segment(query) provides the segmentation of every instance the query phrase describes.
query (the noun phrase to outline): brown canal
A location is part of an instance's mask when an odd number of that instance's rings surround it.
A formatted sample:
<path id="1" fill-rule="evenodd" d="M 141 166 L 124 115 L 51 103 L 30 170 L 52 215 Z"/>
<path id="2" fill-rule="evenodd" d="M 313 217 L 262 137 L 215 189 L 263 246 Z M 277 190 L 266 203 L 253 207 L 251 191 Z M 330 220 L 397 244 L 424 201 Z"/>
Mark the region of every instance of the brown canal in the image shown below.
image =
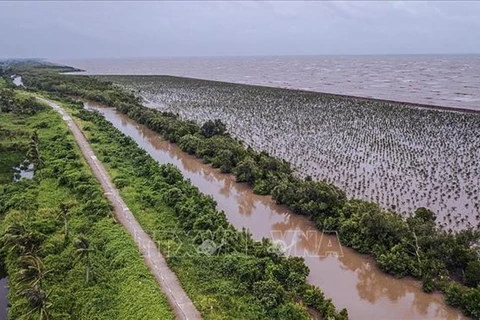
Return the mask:
<path id="1" fill-rule="evenodd" d="M 237 228 L 248 228 L 256 240 L 266 237 L 273 239 L 282 246 L 288 255 L 303 256 L 310 271 L 308 281 L 322 289 L 327 297 L 331 298 L 338 308 L 347 307 L 351 319 L 464 319 L 461 312 L 447 306 L 440 294 L 428 294 L 423 292 L 420 284 L 416 281 L 408 279 L 396 279 L 387 275 L 378 269 L 368 256 L 361 255 L 349 248 L 340 246 L 334 232 L 328 235 L 320 232 L 305 217 L 294 214 L 285 207 L 277 205 L 270 197 L 255 195 L 247 185 L 236 183 L 233 175 L 223 174 L 180 150 L 176 145 L 162 139 L 160 135 L 111 108 L 87 102 L 86 107 L 100 112 L 119 130 L 133 139 L 155 159 L 160 163 L 171 163 L 178 167 L 186 178 L 190 179 L 193 185 L 197 186 L 201 192 L 212 196 L 218 204 L 218 209 L 223 210 L 230 223 Z"/>

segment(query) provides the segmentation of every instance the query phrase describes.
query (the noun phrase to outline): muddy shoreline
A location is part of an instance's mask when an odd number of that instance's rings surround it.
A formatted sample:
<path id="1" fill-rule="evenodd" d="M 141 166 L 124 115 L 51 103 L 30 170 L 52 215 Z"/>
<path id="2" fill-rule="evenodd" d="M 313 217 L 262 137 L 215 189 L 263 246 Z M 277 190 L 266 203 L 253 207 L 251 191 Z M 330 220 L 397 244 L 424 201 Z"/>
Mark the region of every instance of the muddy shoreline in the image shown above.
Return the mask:
<path id="1" fill-rule="evenodd" d="M 69 73 L 69 74 L 96 77 L 107 79 L 111 77 L 161 77 L 177 79 L 184 79 L 201 81 L 210 82 L 223 85 L 233 85 L 254 88 L 261 88 L 271 90 L 278 90 L 296 93 L 303 93 L 311 95 L 318 95 L 333 98 L 338 98 L 362 101 L 363 102 L 378 102 L 391 104 L 397 107 L 412 107 L 429 109 L 439 111 L 447 111 L 480 114 L 480 104 L 477 109 L 473 109 L 460 107 L 453 107 L 431 104 L 408 102 L 403 101 L 371 97 L 365 97 L 352 95 L 331 93 L 327 92 L 309 90 L 288 88 L 289 87 L 275 87 L 264 85 L 258 85 L 230 82 L 213 80 L 201 78 L 186 77 L 182 76 L 160 75 L 90 75 L 79 72 Z"/>

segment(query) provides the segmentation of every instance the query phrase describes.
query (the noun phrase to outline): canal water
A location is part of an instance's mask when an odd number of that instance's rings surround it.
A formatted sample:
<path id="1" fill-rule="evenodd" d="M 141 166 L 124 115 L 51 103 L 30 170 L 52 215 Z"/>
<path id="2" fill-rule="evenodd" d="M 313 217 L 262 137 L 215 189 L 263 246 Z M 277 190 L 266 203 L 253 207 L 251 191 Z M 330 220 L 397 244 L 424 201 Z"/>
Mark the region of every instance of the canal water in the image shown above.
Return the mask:
<path id="1" fill-rule="evenodd" d="M 419 282 L 409 279 L 396 279 L 385 274 L 376 267 L 370 257 L 358 254 L 354 250 L 340 245 L 334 232 L 324 234 L 318 231 L 305 217 L 294 214 L 284 206 L 279 206 L 268 196 L 255 195 L 247 185 L 236 183 L 233 175 L 223 174 L 196 158 L 181 151 L 176 145 L 162 139 L 160 135 L 128 118 L 114 109 L 88 102 L 84 105 L 90 109 L 98 110 L 119 130 L 133 139 L 155 159 L 160 163 L 172 163 L 203 193 L 211 195 L 218 204 L 218 209 L 223 210 L 230 223 L 237 228 L 248 228 L 255 239 L 270 238 L 282 246 L 288 255 L 304 257 L 310 271 L 308 282 L 322 288 L 328 298 L 332 299 L 336 306 L 340 308 L 347 307 L 351 319 L 419 319 L 464 319 L 460 312 L 446 305 L 441 295 L 424 293 Z"/>

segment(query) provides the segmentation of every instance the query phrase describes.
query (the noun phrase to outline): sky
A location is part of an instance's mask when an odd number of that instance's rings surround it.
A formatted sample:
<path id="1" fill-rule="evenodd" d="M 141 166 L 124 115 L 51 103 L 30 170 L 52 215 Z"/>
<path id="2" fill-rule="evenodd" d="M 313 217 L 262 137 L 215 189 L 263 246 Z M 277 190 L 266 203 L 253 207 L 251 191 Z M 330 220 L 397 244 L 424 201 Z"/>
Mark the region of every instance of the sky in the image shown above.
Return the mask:
<path id="1" fill-rule="evenodd" d="M 480 53 L 480 1 L 475 1 L 377 1 L 371 2 L 349 1 L 291 1 L 266 2 L 248 1 L 235 2 L 225 1 L 120 2 L 80 1 L 26 1 L 0 1 L 0 58 L 36 58 L 59 59 L 157 57 L 202 56 L 314 55 L 337 54 L 423 54 Z"/>

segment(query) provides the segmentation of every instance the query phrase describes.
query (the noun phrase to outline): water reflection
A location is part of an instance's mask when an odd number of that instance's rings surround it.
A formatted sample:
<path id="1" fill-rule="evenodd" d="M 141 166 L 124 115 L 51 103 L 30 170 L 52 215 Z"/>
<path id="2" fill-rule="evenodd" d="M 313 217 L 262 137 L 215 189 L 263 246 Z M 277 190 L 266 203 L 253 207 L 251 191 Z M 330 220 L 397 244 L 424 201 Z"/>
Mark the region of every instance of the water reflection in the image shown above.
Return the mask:
<path id="1" fill-rule="evenodd" d="M 31 163 L 27 164 L 23 164 L 17 167 L 14 167 L 14 181 L 16 182 L 22 179 L 23 178 L 28 179 L 32 179 L 34 175 L 34 165 Z M 25 161 L 23 162 L 27 162 L 29 161 Z"/>
<path id="2" fill-rule="evenodd" d="M 327 296 L 339 307 L 346 307 L 352 319 L 462 319 L 460 312 L 446 306 L 441 295 L 425 294 L 417 282 L 407 279 L 398 280 L 387 275 L 377 269 L 370 258 L 359 254 L 348 248 L 339 246 L 335 236 L 319 233 L 307 218 L 291 213 L 286 207 L 277 205 L 267 196 L 254 195 L 248 186 L 236 183 L 233 176 L 221 173 L 192 156 L 185 154 L 175 145 L 161 139 L 158 134 L 118 113 L 114 109 L 103 108 L 88 102 L 87 107 L 97 109 L 121 131 L 132 138 L 154 158 L 161 163 L 171 163 L 178 167 L 187 178 L 204 193 L 212 196 L 218 204 L 218 209 L 224 211 L 229 221 L 237 228 L 249 228 L 255 240 L 267 237 L 282 242 L 290 255 L 304 256 L 306 265 L 311 270 L 307 281 L 322 288 Z M 332 254 L 325 255 L 326 250 L 341 253 L 338 257 Z"/>
<path id="3" fill-rule="evenodd" d="M 15 76 L 13 79 L 13 83 L 17 86 L 23 86 L 23 84 L 22 77 L 20 76 Z"/>

